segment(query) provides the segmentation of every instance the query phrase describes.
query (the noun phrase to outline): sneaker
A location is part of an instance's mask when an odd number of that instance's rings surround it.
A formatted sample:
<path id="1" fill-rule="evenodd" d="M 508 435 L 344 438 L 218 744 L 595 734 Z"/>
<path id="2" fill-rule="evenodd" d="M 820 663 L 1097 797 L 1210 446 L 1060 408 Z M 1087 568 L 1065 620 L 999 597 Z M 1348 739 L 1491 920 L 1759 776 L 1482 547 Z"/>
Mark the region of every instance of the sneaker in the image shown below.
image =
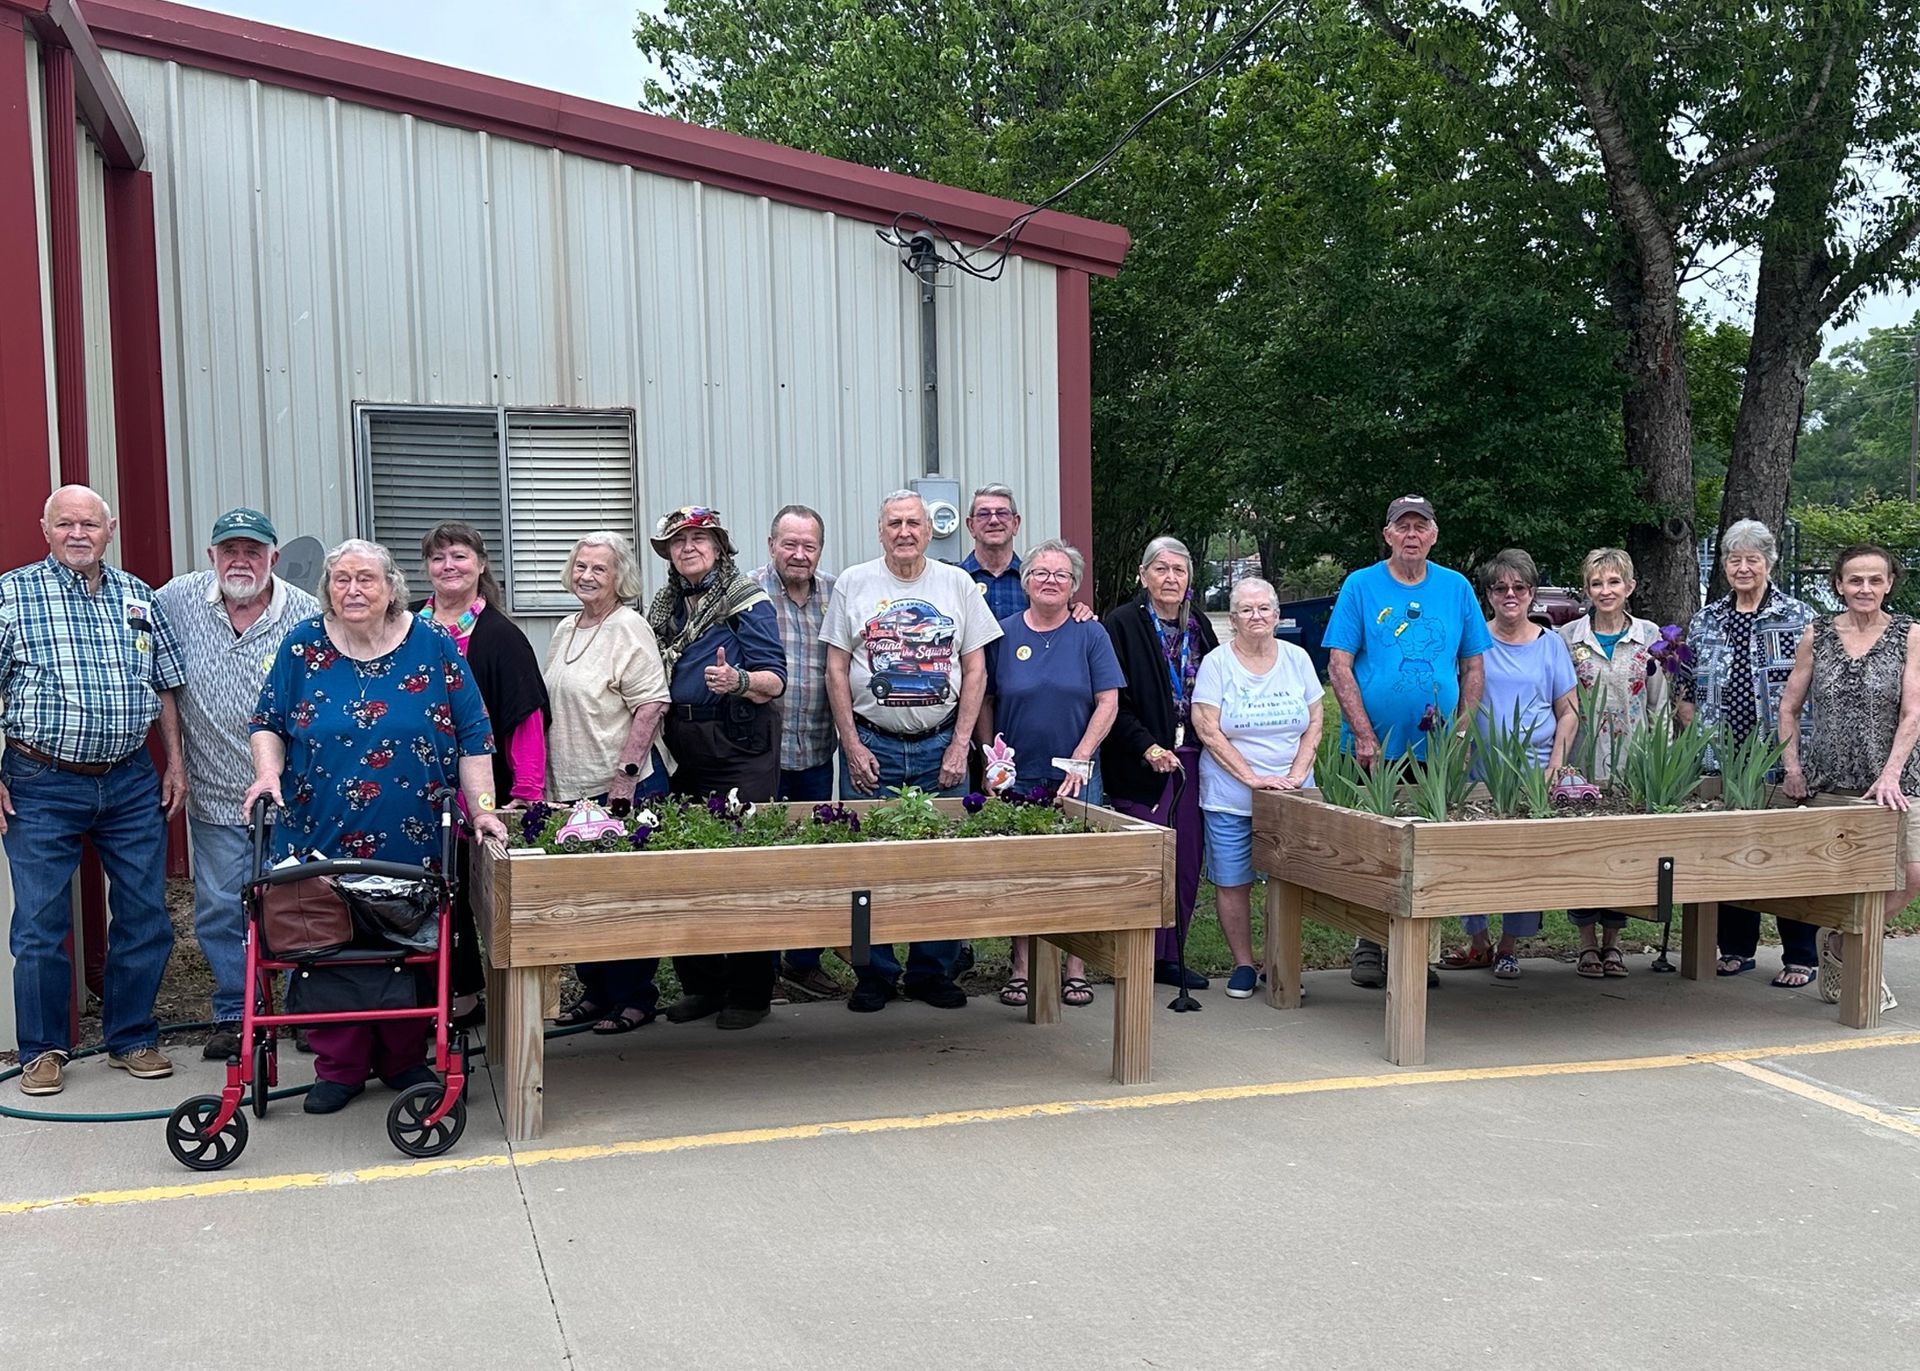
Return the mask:
<path id="1" fill-rule="evenodd" d="M 970 940 L 961 943 L 954 959 L 951 975 L 951 979 L 956 981 L 972 970 L 976 964 L 974 951 Z"/>
<path id="2" fill-rule="evenodd" d="M 732 1005 L 728 1005 L 720 1011 L 716 1023 L 720 1030 L 740 1030 L 752 1027 L 769 1017 L 770 1008 L 752 1008 Z"/>
<path id="3" fill-rule="evenodd" d="M 1496 956 L 1492 974 L 1497 978 L 1510 980 L 1519 978 L 1521 970 L 1516 954 L 1502 953 Z"/>
<path id="4" fill-rule="evenodd" d="M 203 1048 L 203 1060 L 223 1061 L 240 1056 L 240 1035 L 243 1022 L 236 1020 L 216 1023 Z"/>
<path id="5" fill-rule="evenodd" d="M 665 1016 L 671 1023 L 687 1023 L 716 1014 L 726 1006 L 723 997 L 713 995 L 685 993 L 664 1011 Z"/>
<path id="6" fill-rule="evenodd" d="M 169 1077 L 173 1071 L 172 1062 L 155 1046 L 147 1046 L 126 1054 L 109 1054 L 107 1060 L 110 1067 L 126 1070 L 131 1076 L 140 1079 L 153 1079 Z"/>
<path id="7" fill-rule="evenodd" d="M 1259 971 L 1252 965 L 1239 965 L 1234 968 L 1225 991 L 1230 998 L 1244 999 L 1252 997 L 1259 981 Z"/>
<path id="8" fill-rule="evenodd" d="M 1384 988 L 1387 979 L 1385 952 L 1379 945 L 1371 942 L 1361 941 L 1356 943 L 1351 956 L 1350 978 L 1353 984 L 1368 988 Z"/>
<path id="9" fill-rule="evenodd" d="M 847 1007 L 851 1012 L 869 1013 L 881 1011 L 889 1001 L 896 997 L 897 992 L 891 981 L 874 977 L 861 977 L 847 1001 Z"/>
<path id="10" fill-rule="evenodd" d="M 20 1075 L 20 1089 L 23 1094 L 31 1096 L 55 1095 L 64 1089 L 63 1070 L 66 1055 L 58 1051 L 48 1051 L 40 1054 L 25 1066 Z"/>
<path id="11" fill-rule="evenodd" d="M 1183 982 L 1181 968 L 1177 961 L 1155 960 L 1154 981 L 1159 984 L 1182 987 L 1189 990 L 1200 990 L 1209 988 L 1210 983 L 1207 977 L 1189 968 L 1185 969 Z"/>
<path id="12" fill-rule="evenodd" d="M 779 978 L 805 995 L 816 999 L 837 998 L 843 991 L 841 984 L 829 973 L 819 966 L 799 967 L 783 961 L 779 970 Z"/>
<path id="13" fill-rule="evenodd" d="M 327 1081 L 316 1081 L 309 1089 L 303 1101 L 303 1111 L 310 1114 L 327 1114 L 338 1111 L 364 1091 L 364 1084 L 351 1085 Z"/>
<path id="14" fill-rule="evenodd" d="M 950 1009 L 966 1007 L 968 995 L 952 979 L 936 978 L 923 980 L 908 980 L 905 984 L 905 993 L 908 998 L 918 1000 L 935 1008 Z"/>

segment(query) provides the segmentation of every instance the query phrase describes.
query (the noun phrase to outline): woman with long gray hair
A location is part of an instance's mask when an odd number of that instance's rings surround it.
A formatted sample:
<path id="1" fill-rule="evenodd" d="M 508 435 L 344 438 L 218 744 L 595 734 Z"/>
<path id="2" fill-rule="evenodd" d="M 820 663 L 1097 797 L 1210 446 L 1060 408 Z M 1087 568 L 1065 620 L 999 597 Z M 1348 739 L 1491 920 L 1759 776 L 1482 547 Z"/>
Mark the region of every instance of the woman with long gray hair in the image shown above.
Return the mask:
<path id="1" fill-rule="evenodd" d="M 1190 721 L 1194 690 L 1201 662 L 1220 645 L 1208 617 L 1192 606 L 1192 555 L 1180 540 L 1163 535 L 1147 544 L 1139 570 L 1140 593 L 1108 613 L 1104 621 L 1126 680 L 1119 695 L 1117 716 L 1101 750 L 1102 773 L 1110 806 L 1176 830 L 1176 928 L 1162 929 L 1156 934 L 1155 980 L 1167 984 L 1181 983 L 1178 959 L 1197 896 L 1204 839 L 1198 777 L 1201 746 Z M 1206 989 L 1207 978 L 1187 970 L 1185 988 Z"/>

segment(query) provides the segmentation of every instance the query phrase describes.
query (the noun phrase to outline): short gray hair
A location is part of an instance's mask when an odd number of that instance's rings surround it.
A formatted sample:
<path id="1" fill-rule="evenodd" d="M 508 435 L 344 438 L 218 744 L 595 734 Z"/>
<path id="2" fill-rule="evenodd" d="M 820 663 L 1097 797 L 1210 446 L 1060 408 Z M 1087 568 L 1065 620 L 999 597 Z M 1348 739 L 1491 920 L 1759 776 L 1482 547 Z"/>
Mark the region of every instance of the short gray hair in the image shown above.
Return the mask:
<path id="1" fill-rule="evenodd" d="M 1244 598 L 1241 592 L 1249 588 L 1264 594 L 1270 605 L 1277 610 L 1279 602 L 1276 589 L 1269 581 L 1258 577 L 1247 577 L 1233 584 L 1229 596 L 1229 609 L 1237 607 Z"/>
<path id="2" fill-rule="evenodd" d="M 968 508 L 968 517 L 971 518 L 978 501 L 982 496 L 1005 497 L 1014 515 L 1018 518 L 1019 512 L 1017 502 L 1013 491 L 1007 485 L 1000 483 L 989 483 L 976 488 L 971 495 Z"/>
<path id="3" fill-rule="evenodd" d="M 324 558 L 320 576 L 319 597 L 324 612 L 330 616 L 337 612 L 332 596 L 331 575 L 340 561 L 349 556 L 359 556 L 373 560 L 381 567 L 391 596 L 384 616 L 391 621 L 409 612 L 409 592 L 404 574 L 387 548 L 375 542 L 358 538 L 348 538 L 332 548 Z"/>
<path id="4" fill-rule="evenodd" d="M 1148 543 L 1140 561 L 1140 569 L 1143 570 L 1163 553 L 1174 553 L 1186 561 L 1191 579 L 1194 564 L 1192 555 L 1187 546 L 1178 538 L 1163 535 L 1155 538 Z"/>
<path id="5" fill-rule="evenodd" d="M 819 530 L 822 543 L 825 539 L 824 519 L 817 511 L 803 504 L 789 504 L 782 507 L 774 516 L 769 527 L 769 540 L 777 539 L 779 525 L 784 518 L 791 517 L 804 518 L 812 521 Z"/>
<path id="6" fill-rule="evenodd" d="M 1480 568 L 1480 582 L 1483 593 L 1491 590 L 1496 581 L 1504 574 L 1518 578 L 1531 588 L 1538 588 L 1539 576 L 1537 565 L 1528 553 L 1518 548 L 1508 548 L 1500 551 Z"/>
<path id="7" fill-rule="evenodd" d="M 98 503 L 106 519 L 110 521 L 114 518 L 112 508 L 100 493 L 87 485 L 79 483 L 70 483 L 58 487 L 50 493 L 43 505 L 42 523 L 48 520 L 54 502 L 63 495 L 85 495 Z"/>
<path id="8" fill-rule="evenodd" d="M 925 497 L 919 492 L 909 488 L 902 488 L 885 495 L 880 503 L 880 512 L 883 516 L 885 509 L 893 504 L 911 501 L 920 503 L 924 513 L 927 509 L 927 503 Z"/>
<path id="9" fill-rule="evenodd" d="M 644 587 L 639 563 L 631 540 L 615 530 L 596 530 L 581 537 L 570 552 L 563 571 L 563 580 L 569 590 L 576 562 L 582 550 L 590 546 L 606 547 L 612 555 L 616 597 L 623 603 L 630 603 L 642 597 Z"/>
<path id="10" fill-rule="evenodd" d="M 1774 535 L 1764 523 L 1753 519 L 1741 519 L 1730 525 L 1721 536 L 1720 550 L 1723 558 L 1735 552 L 1759 552 L 1764 556 L 1769 572 L 1778 563 L 1778 546 Z"/>
<path id="11" fill-rule="evenodd" d="M 1051 554 L 1061 556 L 1067 561 L 1071 575 L 1071 589 L 1077 593 L 1082 583 L 1085 565 L 1083 555 L 1074 547 L 1057 538 L 1045 540 L 1033 546 L 1022 559 L 1021 582 L 1024 589 L 1034 563 L 1041 555 Z"/>

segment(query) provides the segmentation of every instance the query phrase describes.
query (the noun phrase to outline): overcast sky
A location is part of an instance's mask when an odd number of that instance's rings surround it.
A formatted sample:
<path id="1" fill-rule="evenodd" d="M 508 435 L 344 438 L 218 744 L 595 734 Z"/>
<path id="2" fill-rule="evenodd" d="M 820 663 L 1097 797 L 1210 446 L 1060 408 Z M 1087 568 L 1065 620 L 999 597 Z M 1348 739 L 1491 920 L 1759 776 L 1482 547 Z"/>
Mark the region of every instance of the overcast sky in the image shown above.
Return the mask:
<path id="1" fill-rule="evenodd" d="M 633 16 L 640 7 L 657 11 L 662 0 L 324 0 L 198 0 L 204 7 L 620 105 L 635 106 L 650 68 L 631 41 Z M 1751 253 L 1708 280 L 1692 283 L 1686 294 L 1714 315 L 1746 323 L 1751 314 Z M 1902 294 L 1868 301 L 1858 322 L 1830 336 L 1830 343 L 1863 336 L 1869 328 L 1904 326 L 1914 315 L 1918 301 Z"/>

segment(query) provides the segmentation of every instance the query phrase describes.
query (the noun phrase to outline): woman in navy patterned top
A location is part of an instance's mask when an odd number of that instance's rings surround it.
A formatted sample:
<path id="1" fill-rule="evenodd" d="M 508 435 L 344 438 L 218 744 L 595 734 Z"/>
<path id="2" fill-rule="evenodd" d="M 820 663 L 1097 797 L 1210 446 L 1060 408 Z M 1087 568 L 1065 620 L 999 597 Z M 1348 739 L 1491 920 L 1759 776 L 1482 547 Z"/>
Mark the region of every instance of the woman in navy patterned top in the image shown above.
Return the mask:
<path id="1" fill-rule="evenodd" d="M 456 786 L 462 791 L 478 837 L 505 842 L 505 828 L 493 810 L 493 738 L 484 705 L 450 634 L 408 612 L 405 580 L 385 548 L 357 539 L 341 543 L 325 559 L 320 596 L 324 614 L 290 630 L 269 673 L 250 727 L 255 779 L 243 802 L 247 809 L 264 793 L 284 808 L 270 860 L 317 851 L 330 858 L 359 857 L 422 866 L 438 866 L 437 808 L 442 796 Z M 424 1063 L 425 1024 L 417 1019 L 315 1027 L 309 1031 L 318 1081 L 304 1101 L 307 1112 L 332 1113 L 360 1093 L 370 1073 L 397 1091 L 434 1079 Z"/>

